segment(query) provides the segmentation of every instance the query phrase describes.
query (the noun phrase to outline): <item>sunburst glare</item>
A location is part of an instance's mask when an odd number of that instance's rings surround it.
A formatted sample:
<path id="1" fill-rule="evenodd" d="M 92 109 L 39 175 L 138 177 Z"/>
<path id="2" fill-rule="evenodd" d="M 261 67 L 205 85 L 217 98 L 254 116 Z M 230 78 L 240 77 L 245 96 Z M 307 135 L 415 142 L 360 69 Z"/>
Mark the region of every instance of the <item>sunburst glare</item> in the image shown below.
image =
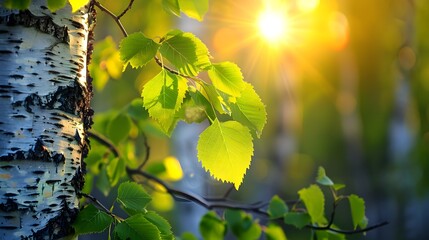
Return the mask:
<path id="1" fill-rule="evenodd" d="M 278 10 L 272 9 L 265 9 L 260 15 L 258 19 L 258 25 L 259 31 L 264 39 L 265 39 L 269 42 L 275 43 L 276 42 L 281 41 L 285 34 L 287 30 L 287 19 L 284 13 Z"/>

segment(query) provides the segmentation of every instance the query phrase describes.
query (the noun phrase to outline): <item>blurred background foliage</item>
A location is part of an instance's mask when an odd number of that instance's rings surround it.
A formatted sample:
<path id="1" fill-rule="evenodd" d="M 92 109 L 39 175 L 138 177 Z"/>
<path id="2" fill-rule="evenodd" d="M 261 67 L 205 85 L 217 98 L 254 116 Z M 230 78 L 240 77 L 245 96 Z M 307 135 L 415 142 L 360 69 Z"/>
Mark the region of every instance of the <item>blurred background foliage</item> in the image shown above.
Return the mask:
<path id="1" fill-rule="evenodd" d="M 246 80 L 252 83 L 267 107 L 268 121 L 262 137 L 255 142 L 255 155 L 240 191 L 231 193 L 231 197 L 244 202 L 265 201 L 275 193 L 287 200 L 297 199 L 297 191 L 313 182 L 318 166 L 324 166 L 333 181 L 347 184 L 349 191 L 364 197 L 370 225 L 386 220 L 391 224 L 367 234 L 367 239 L 423 239 L 428 236 L 426 218 L 429 214 L 429 30 L 429 2 L 425 0 L 291 0 L 277 1 L 284 5 L 285 33 L 280 41 L 266 41 L 260 35 L 256 23 L 259 14 L 267 4 L 267 0 L 222 0 L 210 1 L 209 11 L 202 22 L 166 14 L 160 0 L 135 1 L 133 8 L 121 20 L 129 33 L 140 31 L 150 38 L 158 39 L 171 29 L 177 28 L 194 33 L 206 43 L 216 61 L 234 61 L 241 67 Z M 163 179 L 176 183 L 179 188 L 207 196 L 222 195 L 230 186 L 212 180 L 202 169 L 196 158 L 195 147 L 198 134 L 208 124 L 196 125 L 181 124 L 170 139 L 160 133 L 151 123 L 138 100 L 144 84 L 161 70 L 154 61 L 141 69 L 128 69 L 122 72 L 117 49 L 122 36 L 115 22 L 107 15 L 99 11 L 95 35 L 96 43 L 90 72 L 94 78 L 95 93 L 92 105 L 96 113 L 94 129 L 108 136 L 123 152 L 124 160 L 104 159 L 105 163 L 116 164 L 111 168 L 91 165 L 91 160 L 102 158 L 105 150 L 92 140 L 92 152 L 87 161 L 91 173 L 87 182 L 95 181 L 106 197 L 110 190 L 108 182 L 123 177 L 115 175 L 115 167 L 123 167 L 122 160 L 137 166 L 147 153 L 143 144 L 149 143 L 150 151 L 148 172 L 163 174 Z M 197 231 L 199 217 L 205 210 L 191 204 L 177 203 L 155 186 L 152 207 L 169 217 L 174 232 L 179 235 L 186 231 Z M 100 1 L 113 12 L 119 14 L 128 5 L 128 1 L 106 1 Z M 344 228 L 351 228 L 351 220 L 346 216 L 338 216 L 337 224 Z M 293 229 L 285 229 L 289 239 L 300 239 Z M 360 235 L 349 238 L 360 239 Z"/>

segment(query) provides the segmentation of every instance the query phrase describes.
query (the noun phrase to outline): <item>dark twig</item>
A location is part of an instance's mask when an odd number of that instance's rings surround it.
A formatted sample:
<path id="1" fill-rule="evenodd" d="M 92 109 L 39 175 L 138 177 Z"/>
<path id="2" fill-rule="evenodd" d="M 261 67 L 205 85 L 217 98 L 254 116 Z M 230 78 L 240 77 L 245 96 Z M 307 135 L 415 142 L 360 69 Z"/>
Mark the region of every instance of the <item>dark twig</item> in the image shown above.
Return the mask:
<path id="1" fill-rule="evenodd" d="M 308 225 L 305 227 L 310 228 L 316 230 L 328 230 L 334 232 L 350 235 L 355 234 L 367 232 L 377 228 L 379 228 L 388 224 L 390 224 L 386 221 L 380 223 L 363 229 L 351 230 L 345 230 L 337 229 L 329 227 L 329 228 L 324 227 L 320 227 L 312 225 Z"/>
<path id="2" fill-rule="evenodd" d="M 119 157 L 120 155 L 119 151 L 113 143 L 108 139 L 100 134 L 97 133 L 93 131 L 87 131 L 88 136 L 94 139 L 98 142 L 105 146 L 113 153 L 115 157 Z"/>
<path id="3" fill-rule="evenodd" d="M 124 9 L 124 11 L 120 14 L 117 16 L 118 21 L 120 18 L 121 18 L 131 9 L 134 2 L 134 0 L 130 0 L 130 1 L 126 9 Z"/>
<path id="4" fill-rule="evenodd" d="M 94 4 L 101 10 L 106 13 L 113 18 L 116 23 L 119 27 L 124 36 L 127 37 L 128 35 L 125 29 L 120 20 L 120 18 L 113 13 L 108 9 L 98 2 L 99 1 L 94 0 Z"/>
<path id="5" fill-rule="evenodd" d="M 92 202 L 99 208 L 103 211 L 109 215 L 113 218 L 120 220 L 124 220 L 122 218 L 114 214 L 109 210 L 99 201 L 94 197 L 91 195 L 84 193 L 81 192 L 77 194 L 79 195 L 89 199 Z"/>
<path id="6" fill-rule="evenodd" d="M 142 134 L 142 135 L 144 139 L 145 155 L 145 157 L 143 161 L 137 169 L 142 169 L 148 161 L 149 160 L 150 152 L 150 148 L 148 144 L 147 136 L 143 133 Z"/>

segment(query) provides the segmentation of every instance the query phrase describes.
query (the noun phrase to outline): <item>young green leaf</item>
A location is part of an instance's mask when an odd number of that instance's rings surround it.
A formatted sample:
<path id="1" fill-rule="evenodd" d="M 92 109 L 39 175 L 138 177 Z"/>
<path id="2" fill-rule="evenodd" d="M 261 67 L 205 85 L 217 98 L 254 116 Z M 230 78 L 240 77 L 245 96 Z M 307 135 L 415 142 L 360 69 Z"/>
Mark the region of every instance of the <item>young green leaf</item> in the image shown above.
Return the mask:
<path id="1" fill-rule="evenodd" d="M 65 6 L 67 2 L 67 0 L 47 0 L 47 6 L 50 11 L 54 12 L 64 7 L 65 7 Z"/>
<path id="2" fill-rule="evenodd" d="M 294 226 L 299 229 L 303 228 L 305 226 L 311 222 L 311 219 L 308 213 L 296 212 L 289 212 L 284 215 L 284 220 L 285 224 L 293 225 Z"/>
<path id="3" fill-rule="evenodd" d="M 114 231 L 117 236 L 121 239 L 145 239 L 162 240 L 160 230 L 155 225 L 145 218 L 143 214 L 137 214 L 132 216 L 121 222 L 115 227 Z"/>
<path id="4" fill-rule="evenodd" d="M 168 135 L 171 133 L 173 127 L 176 122 L 175 113 L 179 110 L 185 96 L 188 87 L 186 79 L 180 76 L 171 73 L 163 69 L 159 74 L 149 81 L 144 87 L 142 94 L 144 107 L 148 110 L 150 116 L 156 120 L 160 125 L 163 131 Z"/>
<path id="5" fill-rule="evenodd" d="M 288 212 L 288 208 L 284 201 L 278 196 L 276 194 L 275 197 L 274 195 L 270 201 L 270 202 L 268 210 L 268 214 L 270 215 L 270 219 L 275 219 L 283 217 L 286 212 Z"/>
<path id="6" fill-rule="evenodd" d="M 213 64 L 210 69 L 209 67 L 208 74 L 213 84 L 217 89 L 230 95 L 236 97 L 240 96 L 244 86 L 245 82 L 243 81 L 243 77 L 240 68 L 236 64 L 229 62 L 224 62 L 222 63 Z"/>
<path id="7" fill-rule="evenodd" d="M 282 228 L 276 224 L 272 223 L 270 223 L 265 229 L 266 239 L 269 240 L 287 240 L 286 236 Z"/>
<path id="8" fill-rule="evenodd" d="M 177 16 L 180 16 L 180 8 L 178 0 L 162 0 L 162 3 L 164 10 Z"/>
<path id="9" fill-rule="evenodd" d="M 7 8 L 11 9 L 15 9 L 24 10 L 28 8 L 31 2 L 31 0 L 5 0 L 3 4 L 2 5 Z"/>
<path id="10" fill-rule="evenodd" d="M 202 21 L 204 16 L 208 10 L 208 0 L 179 0 L 179 3 L 181 11 L 185 13 L 186 15 L 199 21 Z"/>
<path id="11" fill-rule="evenodd" d="M 198 239 L 195 235 L 190 232 L 184 232 L 180 237 L 178 240 L 198 240 Z"/>
<path id="12" fill-rule="evenodd" d="M 312 223 L 323 223 L 325 218 L 324 217 L 324 205 L 325 201 L 323 193 L 320 188 L 319 186 L 313 184 L 310 187 L 302 189 L 298 192 L 301 200 L 303 201 L 307 209 L 307 211 L 311 218 Z"/>
<path id="13" fill-rule="evenodd" d="M 226 233 L 226 224 L 213 212 L 208 212 L 201 218 L 199 226 L 199 229 L 204 240 L 216 240 L 223 239 Z"/>
<path id="14" fill-rule="evenodd" d="M 344 184 L 334 184 L 333 187 L 335 191 L 338 191 L 346 187 L 346 185 Z"/>
<path id="15" fill-rule="evenodd" d="M 261 135 L 267 120 L 267 115 L 265 107 L 261 100 L 253 88 L 252 84 L 245 83 L 241 93 L 241 97 L 237 98 L 236 103 L 231 105 L 232 118 L 237 121 L 245 125 L 255 132 L 258 139 Z"/>
<path id="16" fill-rule="evenodd" d="M 156 213 L 152 211 L 148 211 L 144 216 L 147 220 L 156 226 L 160 232 L 161 239 L 164 240 L 170 240 L 175 239 L 171 230 L 171 226 L 166 219 L 165 219 Z"/>
<path id="17" fill-rule="evenodd" d="M 100 232 L 104 231 L 113 221 L 113 218 L 106 213 L 101 211 L 91 204 L 86 207 L 80 211 L 73 225 L 76 234 L 84 234 Z"/>
<path id="18" fill-rule="evenodd" d="M 108 175 L 110 184 L 112 187 L 116 185 L 125 172 L 125 163 L 123 159 L 119 158 L 113 158 L 106 167 L 107 175 Z"/>
<path id="19" fill-rule="evenodd" d="M 316 180 L 319 184 L 327 186 L 333 186 L 334 184 L 332 180 L 327 176 L 324 168 L 319 166 L 318 173 Z"/>
<path id="20" fill-rule="evenodd" d="M 130 119 L 127 115 L 123 114 L 118 114 L 108 123 L 107 130 L 107 135 L 112 142 L 116 144 L 117 144 L 126 139 L 129 135 L 129 133 L 131 129 L 131 124 L 132 124 Z"/>
<path id="21" fill-rule="evenodd" d="M 197 147 L 198 154 L 198 158 L 206 170 L 210 171 L 214 178 L 233 183 L 236 189 L 238 189 L 240 185 L 248 167 L 250 166 L 251 158 L 253 154 L 253 140 L 248 128 L 235 121 L 221 122 L 216 118 L 210 127 L 205 130 L 200 135 Z"/>
<path id="22" fill-rule="evenodd" d="M 213 85 L 211 85 L 203 83 L 200 92 L 207 100 L 213 107 L 217 111 L 222 114 L 226 114 L 230 115 L 231 111 L 230 107 Z"/>
<path id="23" fill-rule="evenodd" d="M 365 228 L 367 225 L 367 219 L 365 215 L 365 204 L 364 200 L 356 195 L 353 194 L 348 197 L 350 205 L 352 218 L 354 229 L 356 229 L 358 225 L 361 228 Z"/>
<path id="24" fill-rule="evenodd" d="M 72 8 L 72 12 L 74 12 L 78 10 L 89 2 L 89 0 L 69 0 L 70 5 L 71 3 Z"/>
<path id="25" fill-rule="evenodd" d="M 251 215 L 245 213 L 245 212 L 237 210 L 225 210 L 225 218 L 228 224 L 229 229 L 231 229 L 233 233 L 238 239 L 243 240 L 254 240 L 259 239 L 262 231 L 260 225 L 252 219 Z"/>
<path id="26" fill-rule="evenodd" d="M 142 186 L 134 182 L 125 182 L 120 185 L 118 189 L 118 195 L 116 201 L 121 204 L 124 209 L 130 214 L 140 213 L 144 213 L 146 205 L 151 201 L 150 195 L 146 193 Z"/>
<path id="27" fill-rule="evenodd" d="M 209 58 L 209 53 L 207 48 L 202 41 L 192 34 L 185 32 L 178 32 L 173 30 L 175 35 L 166 37 L 164 41 L 162 41 L 160 49 L 160 53 L 177 68 L 179 72 L 188 76 L 196 76 L 202 69 L 206 68 L 211 65 Z"/>
<path id="28" fill-rule="evenodd" d="M 152 39 L 146 38 L 142 32 L 132 33 L 121 41 L 119 50 L 121 59 L 124 63 L 124 71 L 129 63 L 134 68 L 142 67 L 146 65 L 150 60 L 154 58 L 159 47 L 159 44 L 155 43 Z"/>

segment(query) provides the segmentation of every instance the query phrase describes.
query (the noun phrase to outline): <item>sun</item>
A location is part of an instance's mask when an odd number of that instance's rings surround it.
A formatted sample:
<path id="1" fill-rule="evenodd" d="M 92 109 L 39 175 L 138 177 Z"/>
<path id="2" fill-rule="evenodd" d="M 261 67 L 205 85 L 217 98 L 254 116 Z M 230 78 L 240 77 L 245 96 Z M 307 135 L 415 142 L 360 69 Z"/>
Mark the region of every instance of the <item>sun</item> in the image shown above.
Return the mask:
<path id="1" fill-rule="evenodd" d="M 278 42 L 284 38 L 287 30 L 287 20 L 285 16 L 285 13 L 279 10 L 271 9 L 268 8 L 261 12 L 257 21 L 259 31 L 261 36 L 270 43 L 274 43 Z"/>

